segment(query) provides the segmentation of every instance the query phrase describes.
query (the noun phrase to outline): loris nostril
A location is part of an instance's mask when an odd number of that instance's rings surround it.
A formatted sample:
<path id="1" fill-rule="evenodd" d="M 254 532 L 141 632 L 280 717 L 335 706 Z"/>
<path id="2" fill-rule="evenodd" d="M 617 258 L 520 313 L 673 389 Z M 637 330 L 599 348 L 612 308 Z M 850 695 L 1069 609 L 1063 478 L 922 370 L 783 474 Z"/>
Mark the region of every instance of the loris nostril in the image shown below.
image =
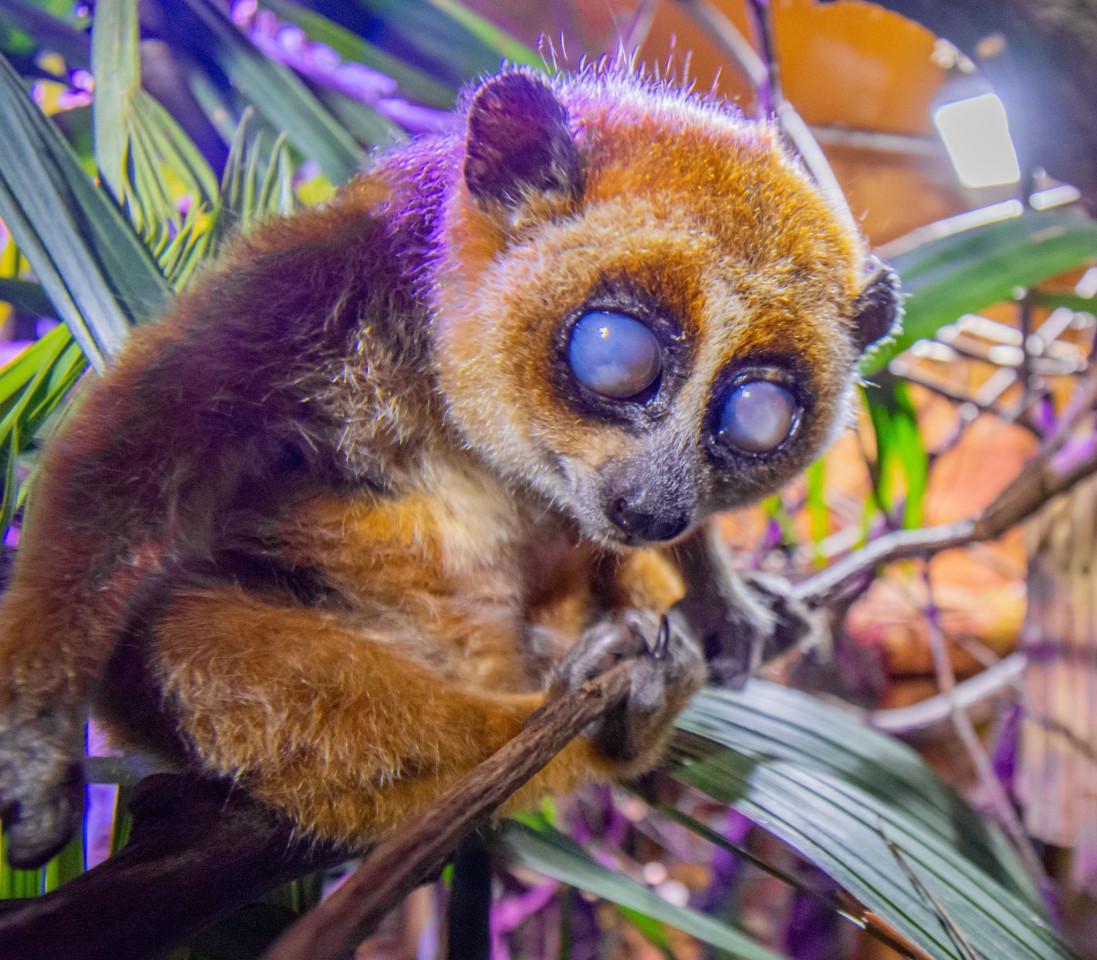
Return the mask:
<path id="1" fill-rule="evenodd" d="M 608 512 L 610 520 L 617 526 L 625 532 L 630 532 L 631 519 L 628 501 L 623 497 L 619 497 L 612 502 Z"/>
<path id="2" fill-rule="evenodd" d="M 666 510 L 652 509 L 642 502 L 631 501 L 626 497 L 617 497 L 610 502 L 606 511 L 608 519 L 624 533 L 637 540 L 652 541 L 670 540 L 682 533 L 689 525 L 690 518 L 689 513 L 673 509 Z"/>

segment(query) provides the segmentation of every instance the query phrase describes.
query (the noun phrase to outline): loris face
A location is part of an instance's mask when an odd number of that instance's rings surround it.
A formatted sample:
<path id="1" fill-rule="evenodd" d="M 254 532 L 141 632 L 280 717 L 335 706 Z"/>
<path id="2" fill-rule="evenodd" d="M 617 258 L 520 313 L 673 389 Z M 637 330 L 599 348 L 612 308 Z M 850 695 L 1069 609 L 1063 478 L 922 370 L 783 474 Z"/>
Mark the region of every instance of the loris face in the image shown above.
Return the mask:
<path id="1" fill-rule="evenodd" d="M 573 516 L 587 536 L 613 545 L 670 541 L 715 510 L 738 506 L 767 495 L 809 463 L 844 420 L 855 363 L 866 346 L 890 332 L 898 313 L 895 278 L 866 255 L 860 238 L 840 220 L 767 128 L 744 121 L 726 107 L 618 74 L 549 84 L 531 74 L 514 72 L 491 79 L 475 93 L 469 108 L 463 183 L 455 190 L 444 227 L 449 262 L 442 276 L 435 318 L 439 374 L 450 417 L 471 445 L 504 475 L 533 487 Z"/>

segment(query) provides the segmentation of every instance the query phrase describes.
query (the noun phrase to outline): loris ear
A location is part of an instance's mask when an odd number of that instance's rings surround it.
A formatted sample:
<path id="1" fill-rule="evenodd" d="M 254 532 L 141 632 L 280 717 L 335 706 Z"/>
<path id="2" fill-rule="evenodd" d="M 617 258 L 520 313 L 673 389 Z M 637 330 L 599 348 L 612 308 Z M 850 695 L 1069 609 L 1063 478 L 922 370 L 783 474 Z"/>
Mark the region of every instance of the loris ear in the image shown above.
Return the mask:
<path id="1" fill-rule="evenodd" d="M 570 131 L 567 111 L 547 82 L 532 72 L 512 71 L 491 77 L 475 92 L 469 108 L 464 175 L 470 194 L 483 202 L 497 201 L 508 207 L 515 207 L 531 189 L 540 192 L 557 192 L 573 196 L 581 192 L 581 168 L 579 151 Z"/>
<path id="2" fill-rule="evenodd" d="M 881 340 L 899 333 L 902 311 L 902 303 L 898 277 L 892 269 L 875 258 L 871 258 L 872 273 L 864 289 L 854 304 L 853 319 L 856 342 L 862 351 Z"/>

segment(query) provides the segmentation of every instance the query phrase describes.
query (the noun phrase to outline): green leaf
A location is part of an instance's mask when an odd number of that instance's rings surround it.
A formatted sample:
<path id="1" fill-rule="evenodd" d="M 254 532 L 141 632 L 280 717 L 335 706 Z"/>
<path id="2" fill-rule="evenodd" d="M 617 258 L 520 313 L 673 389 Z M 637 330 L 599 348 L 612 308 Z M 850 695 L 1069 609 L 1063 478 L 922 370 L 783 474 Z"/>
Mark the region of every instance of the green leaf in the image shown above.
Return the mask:
<path id="1" fill-rule="evenodd" d="M 939 328 L 966 313 L 978 311 L 994 303 L 1011 299 L 1018 288 L 1030 287 L 1057 274 L 1097 259 L 1097 223 L 1076 212 L 1059 210 L 1027 211 L 1022 215 L 940 235 L 943 228 L 935 224 L 919 230 L 881 252 L 899 274 L 906 299 L 902 333 L 895 340 L 870 354 L 862 364 L 862 373 L 868 377 L 917 340 L 933 336 Z"/>
<path id="2" fill-rule="evenodd" d="M 141 88 L 138 48 L 138 21 L 136 0 L 102 0 L 97 6 L 93 29 L 93 59 L 97 94 L 94 101 L 95 156 L 99 172 L 119 204 L 125 207 L 134 226 L 160 262 L 161 270 L 170 277 L 173 272 L 165 269 L 162 257 L 172 238 L 184 225 L 177 200 L 186 194 L 191 199 L 190 235 L 211 225 L 199 223 L 193 211 L 212 211 L 218 200 L 218 182 L 205 159 L 165 109 Z"/>
<path id="3" fill-rule="evenodd" d="M 876 438 L 877 460 L 872 472 L 877 501 L 886 510 L 891 510 L 898 500 L 899 478 L 903 479 L 903 528 L 912 529 L 922 524 L 924 499 L 928 484 L 929 458 L 923 442 L 916 414 L 907 385 L 888 373 L 880 372 L 873 383 L 862 390 Z"/>
<path id="4" fill-rule="evenodd" d="M 6 533 L 26 489 L 19 476 L 19 456 L 31 443 L 48 418 L 57 408 L 86 367 L 87 361 L 66 327 L 59 325 L 0 370 L 0 462 L 4 463 L 3 497 L 0 501 L 0 539 Z"/>
<path id="5" fill-rule="evenodd" d="M 221 199 L 214 234 L 214 245 L 219 246 L 233 231 L 246 230 L 255 222 L 269 216 L 288 214 L 294 209 L 295 201 L 292 185 L 293 168 L 284 134 L 277 135 L 267 147 L 262 129 L 254 130 L 253 112 L 250 107 L 244 111 L 233 137 L 220 188 Z"/>
<path id="6" fill-rule="evenodd" d="M 1037 291 L 1032 298 L 1035 306 L 1053 309 L 1064 307 L 1075 312 L 1097 314 L 1097 297 L 1086 297 L 1075 294 L 1068 293 Z"/>
<path id="7" fill-rule="evenodd" d="M 173 13 L 182 25 L 197 32 L 191 44 L 206 50 L 245 97 L 279 130 L 285 131 L 291 143 L 305 156 L 314 159 L 332 180 L 339 183 L 349 180 L 357 171 L 363 160 L 363 152 L 299 78 L 287 69 L 264 56 L 219 9 L 207 0 L 182 0 Z"/>
<path id="8" fill-rule="evenodd" d="M 819 547 L 828 534 L 830 529 L 830 517 L 826 502 L 826 479 L 825 460 L 819 459 L 805 471 L 806 493 L 806 507 L 808 515 L 814 559 L 821 562 L 822 556 Z"/>
<path id="9" fill-rule="evenodd" d="M 546 826 L 538 830 L 514 821 L 507 821 L 493 844 L 497 853 L 509 861 L 598 896 L 617 905 L 677 928 L 704 942 L 726 951 L 742 960 L 787 960 L 758 944 L 741 931 L 695 910 L 671 904 L 637 881 L 601 865 L 576 843 L 555 829 Z"/>
<path id="10" fill-rule="evenodd" d="M 955 935 L 956 929 L 986 960 L 1063 960 L 1074 957 L 1042 915 L 1038 899 L 1000 833 L 982 822 L 959 798 L 939 782 L 915 752 L 802 693 L 754 680 L 741 692 L 707 690 L 698 695 L 679 718 L 678 727 L 687 734 L 676 746 L 679 757 L 674 775 L 718 800 L 732 806 L 799 851 L 908 940 L 939 960 L 968 960 Z"/>
<path id="11" fill-rule="evenodd" d="M 61 54 L 69 68 L 87 67 L 90 63 L 88 37 L 64 19 L 53 14 L 26 0 L 6 0 L 0 6 L 0 23 L 10 24 L 23 30 L 39 47 Z"/>
<path id="12" fill-rule="evenodd" d="M 654 946 L 669 960 L 675 960 L 675 956 L 667 937 L 664 925 L 641 912 L 617 904 L 617 911 L 630 923 Z"/>
<path id="13" fill-rule="evenodd" d="M 169 288 L 141 244 L 106 196 L 88 181 L 72 151 L 30 99 L 8 62 L 0 57 L 0 122 L 6 133 L 0 140 L 0 216 L 62 319 L 91 362 L 100 369 L 106 356 L 117 352 L 131 324 L 163 309 Z"/>
<path id="14" fill-rule="evenodd" d="M 398 125 L 364 103 L 339 91 L 318 86 L 316 96 L 348 132 L 361 144 L 371 147 L 385 147 L 390 146 L 404 139 L 406 135 Z"/>
<path id="15" fill-rule="evenodd" d="M 52 317 L 55 313 L 54 308 L 40 285 L 34 282 L 13 278 L 2 277 L 0 281 L 0 301 L 6 302 L 30 315 L 41 317 Z"/>
<path id="16" fill-rule="evenodd" d="M 123 201 L 128 186 L 125 171 L 128 152 L 129 118 L 133 97 L 140 88 L 140 76 L 138 52 L 138 24 L 136 0 L 99 0 L 93 22 L 92 37 L 92 61 L 96 87 L 93 111 L 93 125 L 96 159 L 100 175 L 119 202 Z"/>
<path id="17" fill-rule="evenodd" d="M 396 82 L 401 95 L 424 105 L 442 109 L 452 108 L 454 100 L 453 87 L 439 82 L 424 72 L 400 60 L 329 19 L 290 0 L 263 0 L 262 5 L 277 15 L 281 20 L 298 26 L 315 42 L 323 43 L 341 56 L 344 61 L 363 64 L 389 77 Z"/>
<path id="18" fill-rule="evenodd" d="M 463 86 L 471 76 L 498 71 L 503 60 L 544 69 L 544 62 L 539 54 L 454 0 L 352 0 L 345 2 L 328 1 L 317 5 L 321 12 L 352 32 L 364 32 L 367 22 L 371 29 L 386 36 L 386 45 L 392 48 L 406 47 L 413 52 L 417 63 L 424 65 L 440 80 L 452 88 Z"/>
<path id="19" fill-rule="evenodd" d="M 43 893 L 50 893 L 62 884 L 67 882 L 83 872 L 85 859 L 84 840 L 82 831 L 78 831 L 69 842 L 54 858 L 49 861 L 43 869 Z"/>

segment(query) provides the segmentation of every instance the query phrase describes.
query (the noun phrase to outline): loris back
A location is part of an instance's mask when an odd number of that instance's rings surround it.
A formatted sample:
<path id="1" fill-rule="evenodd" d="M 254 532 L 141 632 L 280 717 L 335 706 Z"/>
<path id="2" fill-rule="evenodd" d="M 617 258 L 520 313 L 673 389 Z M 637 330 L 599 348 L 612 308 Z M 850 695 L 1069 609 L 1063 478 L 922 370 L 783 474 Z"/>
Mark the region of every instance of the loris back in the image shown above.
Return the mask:
<path id="1" fill-rule="evenodd" d="M 696 636 L 674 606 L 686 589 L 663 549 L 714 512 L 765 496 L 807 464 L 842 423 L 857 356 L 893 324 L 895 287 L 766 128 L 743 120 L 725 105 L 604 67 L 567 79 L 511 71 L 486 80 L 465 101 L 461 134 L 413 142 L 385 154 L 327 205 L 268 223 L 241 239 L 157 322 L 138 330 L 105 376 L 83 383 L 70 417 L 45 449 L 11 584 L 0 608 L 0 802 L 12 864 L 40 864 L 70 835 L 82 810 L 82 729 L 90 706 L 119 739 L 237 782 L 295 821 L 303 834 L 362 846 L 400 823 L 514 735 L 534 708 L 618 659 L 633 657 L 631 693 L 623 706 L 567 749 L 512 802 L 643 771 L 657 761 L 674 716 L 705 676 Z"/>

